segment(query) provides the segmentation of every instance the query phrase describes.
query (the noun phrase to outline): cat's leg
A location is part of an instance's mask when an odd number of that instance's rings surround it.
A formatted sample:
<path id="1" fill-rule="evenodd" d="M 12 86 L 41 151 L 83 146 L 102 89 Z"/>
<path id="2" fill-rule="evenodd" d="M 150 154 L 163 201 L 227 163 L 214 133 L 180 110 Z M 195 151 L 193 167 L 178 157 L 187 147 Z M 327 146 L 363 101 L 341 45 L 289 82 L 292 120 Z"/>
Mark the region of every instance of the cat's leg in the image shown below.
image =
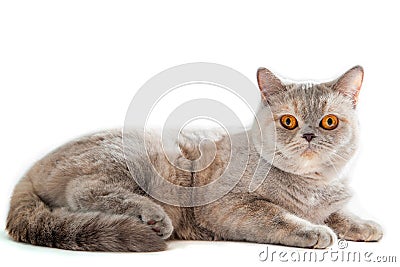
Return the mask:
<path id="1" fill-rule="evenodd" d="M 169 237 L 173 230 L 172 222 L 161 206 L 157 204 L 148 197 L 136 194 L 131 192 L 118 183 L 105 183 L 98 179 L 93 180 L 89 179 L 77 179 L 68 184 L 66 195 L 68 205 L 71 210 L 76 211 L 99 211 L 104 213 L 128 215 L 136 218 L 143 223 L 147 225 L 161 237 L 165 239 Z"/>
<path id="2" fill-rule="evenodd" d="M 329 216 L 325 222 L 328 226 L 332 228 L 339 238 L 354 241 L 378 241 L 383 237 L 383 232 L 381 226 L 376 223 L 372 221 L 364 220 L 348 212 L 340 211 L 334 213 Z"/>
<path id="3" fill-rule="evenodd" d="M 213 232 L 220 238 L 227 240 L 243 240 L 261 243 L 279 244 L 298 247 L 309 248 L 325 248 L 333 244 L 336 236 L 332 230 L 327 226 L 314 224 L 295 215 L 268 201 L 244 194 L 229 194 L 221 199 L 213 203 L 195 209 L 197 220 L 201 226 L 206 228 Z"/>

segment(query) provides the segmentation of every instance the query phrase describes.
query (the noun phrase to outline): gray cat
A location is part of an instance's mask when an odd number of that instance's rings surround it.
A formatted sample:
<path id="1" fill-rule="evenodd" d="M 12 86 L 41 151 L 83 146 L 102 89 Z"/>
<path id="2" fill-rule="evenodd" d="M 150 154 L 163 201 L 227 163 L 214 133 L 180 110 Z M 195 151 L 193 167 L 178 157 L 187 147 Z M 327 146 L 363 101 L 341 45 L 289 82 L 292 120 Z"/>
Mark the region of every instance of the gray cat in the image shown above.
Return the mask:
<path id="1" fill-rule="evenodd" d="M 164 190 L 151 180 L 158 174 L 144 159 L 147 155 L 132 145 L 127 152 L 134 163 L 130 167 L 136 179 L 148 181 L 145 188 L 139 187 L 133 178 L 125 160 L 122 142 L 122 133 L 116 130 L 98 133 L 81 138 L 64 145 L 37 162 L 17 184 L 12 197 L 6 227 L 10 236 L 15 240 L 36 245 L 75 250 L 98 251 L 155 251 L 166 250 L 166 239 L 205 240 L 234 240 L 276 244 L 308 248 L 325 248 L 332 245 L 336 237 L 356 241 L 379 241 L 382 236 L 381 226 L 373 222 L 363 220 L 342 209 L 351 196 L 341 172 L 355 153 L 358 142 L 358 127 L 355 109 L 363 77 L 363 68 L 356 66 L 334 81 L 318 84 L 285 84 L 266 68 L 258 69 L 258 83 L 262 97 L 260 112 L 267 107 L 272 111 L 273 119 L 260 121 L 261 127 L 266 131 L 276 131 L 276 140 L 269 140 L 272 135 L 265 135 L 266 150 L 276 155 L 272 162 L 261 156 L 253 144 L 243 149 L 248 155 L 246 170 L 239 181 L 229 193 L 216 201 L 196 207 L 182 207 L 165 204 L 150 197 L 146 192 Z M 216 143 L 216 152 L 212 164 L 200 171 L 190 171 L 194 166 L 183 169 L 169 164 L 161 149 L 160 139 L 150 135 L 146 140 L 149 148 L 147 152 L 152 163 L 161 172 L 163 177 L 174 184 L 187 187 L 197 187 L 208 184 L 219 177 L 228 163 L 231 150 L 229 138 L 222 136 Z M 187 136 L 178 141 L 181 153 L 168 155 L 178 165 L 184 159 L 195 159 L 199 157 L 198 140 Z M 257 164 L 261 160 L 261 166 L 270 168 L 265 181 L 253 192 L 249 192 L 249 185 Z M 144 141 L 139 133 L 128 133 L 132 140 Z M 239 134 L 233 137 L 240 141 L 244 134 Z M 239 151 L 241 142 L 237 142 Z"/>

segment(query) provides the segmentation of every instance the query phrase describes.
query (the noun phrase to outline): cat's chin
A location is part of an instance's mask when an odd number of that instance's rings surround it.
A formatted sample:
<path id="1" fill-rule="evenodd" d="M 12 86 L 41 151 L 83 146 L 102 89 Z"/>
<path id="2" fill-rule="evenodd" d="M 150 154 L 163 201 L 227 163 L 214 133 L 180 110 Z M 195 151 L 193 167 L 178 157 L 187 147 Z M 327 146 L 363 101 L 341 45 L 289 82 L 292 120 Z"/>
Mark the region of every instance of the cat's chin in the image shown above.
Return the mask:
<path id="1" fill-rule="evenodd" d="M 324 172 L 324 168 L 322 162 L 321 156 L 318 152 L 311 148 L 307 147 L 301 152 L 296 156 L 292 158 L 283 160 L 276 160 L 273 165 L 278 168 L 284 171 L 307 178 L 319 180 L 327 180 L 326 176 Z M 287 164 L 287 162 L 291 162 L 291 163 L 295 162 L 297 164 Z"/>
<path id="2" fill-rule="evenodd" d="M 323 165 L 325 164 L 321 164 L 320 159 L 319 161 L 318 157 L 314 158 L 318 160 L 307 159 L 301 160 L 300 161 L 297 168 L 290 171 L 288 171 L 296 175 L 297 175 L 314 180 L 324 181 L 325 182 L 330 181 L 334 179 L 340 179 L 341 176 L 339 172 L 333 167 L 328 167 Z"/>
<path id="3" fill-rule="evenodd" d="M 318 153 L 316 151 L 309 147 L 308 147 L 299 155 L 306 160 L 312 160 L 318 157 Z"/>

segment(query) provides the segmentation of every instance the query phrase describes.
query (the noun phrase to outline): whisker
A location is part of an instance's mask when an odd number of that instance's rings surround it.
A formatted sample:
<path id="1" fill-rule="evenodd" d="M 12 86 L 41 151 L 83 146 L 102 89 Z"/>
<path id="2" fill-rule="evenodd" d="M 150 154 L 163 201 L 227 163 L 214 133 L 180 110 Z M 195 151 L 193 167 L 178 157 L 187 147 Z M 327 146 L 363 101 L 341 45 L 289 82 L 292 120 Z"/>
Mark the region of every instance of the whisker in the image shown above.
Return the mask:
<path id="1" fill-rule="evenodd" d="M 321 141 L 324 146 L 325 146 L 333 149 L 334 147 L 335 146 L 331 144 L 326 141 L 321 140 L 320 143 Z"/>
<path id="2" fill-rule="evenodd" d="M 299 149 L 301 144 L 300 143 L 296 143 L 290 146 L 286 146 L 285 149 L 288 151 L 286 152 L 290 152 L 294 153 L 298 151 L 295 151 Z"/>
<path id="3" fill-rule="evenodd" d="M 295 142 L 297 143 L 288 144 L 290 145 L 285 146 L 286 149 L 290 149 L 299 145 L 299 143 Z"/>
<path id="4" fill-rule="evenodd" d="M 330 163 L 334 169 L 337 175 L 336 179 L 337 178 L 340 178 L 341 175 L 333 163 L 329 156 L 328 155 L 328 159 Z"/>
<path id="5" fill-rule="evenodd" d="M 345 161 L 348 161 L 349 159 L 342 156 L 337 153 L 336 150 L 333 149 L 327 146 L 323 146 L 318 144 L 312 144 L 315 145 L 317 147 L 322 148 L 320 149 L 325 149 L 333 153 L 331 154 L 335 156 L 336 156 L 336 157 Z"/>

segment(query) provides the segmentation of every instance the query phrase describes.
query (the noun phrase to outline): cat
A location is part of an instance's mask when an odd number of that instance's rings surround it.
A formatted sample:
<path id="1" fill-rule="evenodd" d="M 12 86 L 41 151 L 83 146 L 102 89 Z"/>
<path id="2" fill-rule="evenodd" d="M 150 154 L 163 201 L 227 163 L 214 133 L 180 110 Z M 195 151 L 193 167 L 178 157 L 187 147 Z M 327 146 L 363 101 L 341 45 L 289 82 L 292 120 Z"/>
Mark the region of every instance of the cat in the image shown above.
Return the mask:
<path id="1" fill-rule="evenodd" d="M 267 108 L 273 113 L 272 119 L 260 120 L 260 127 L 267 131 L 276 131 L 276 140 L 270 140 L 272 135 L 265 135 L 266 150 L 275 154 L 273 162 L 260 155 L 254 145 L 242 148 L 249 158 L 245 171 L 236 185 L 224 196 L 208 204 L 191 207 L 182 207 L 166 204 L 149 196 L 146 192 L 164 189 L 149 181 L 145 188 L 139 187 L 131 173 L 135 174 L 137 179 L 150 180 L 157 172 L 143 159 L 147 153 L 136 148 L 133 142 L 128 151 L 134 162 L 128 169 L 125 159 L 122 142 L 123 135 L 120 130 L 105 131 L 83 137 L 62 146 L 38 161 L 17 184 L 12 195 L 6 226 L 8 233 L 14 240 L 31 244 L 72 250 L 91 251 L 128 251 L 141 252 L 166 250 L 166 241 L 175 239 L 192 240 L 226 240 L 276 244 L 295 247 L 324 249 L 332 245 L 336 238 L 357 241 L 379 241 L 383 235 L 381 227 L 376 222 L 364 220 L 346 211 L 345 206 L 351 196 L 343 171 L 357 150 L 359 135 L 356 108 L 364 73 L 362 67 L 356 66 L 335 80 L 317 84 L 285 83 L 266 68 L 260 68 L 256 74 L 261 95 L 260 112 Z M 158 136 L 148 136 L 149 156 L 152 163 L 160 169 L 165 179 L 180 186 L 191 187 L 209 184 L 221 175 L 229 160 L 230 142 L 226 135 L 215 141 L 216 151 L 212 163 L 205 169 L 197 171 L 187 171 L 169 164 L 162 150 Z M 178 141 L 181 153 L 172 155 L 174 163 L 186 159 L 193 160 L 199 157 L 198 140 L 190 135 Z M 249 193 L 249 185 L 257 162 L 270 169 L 261 185 Z M 134 131 L 127 134 L 134 140 L 143 141 L 143 136 Z M 244 135 L 239 133 L 234 138 L 240 140 Z M 236 149 L 241 152 L 240 141 Z"/>

